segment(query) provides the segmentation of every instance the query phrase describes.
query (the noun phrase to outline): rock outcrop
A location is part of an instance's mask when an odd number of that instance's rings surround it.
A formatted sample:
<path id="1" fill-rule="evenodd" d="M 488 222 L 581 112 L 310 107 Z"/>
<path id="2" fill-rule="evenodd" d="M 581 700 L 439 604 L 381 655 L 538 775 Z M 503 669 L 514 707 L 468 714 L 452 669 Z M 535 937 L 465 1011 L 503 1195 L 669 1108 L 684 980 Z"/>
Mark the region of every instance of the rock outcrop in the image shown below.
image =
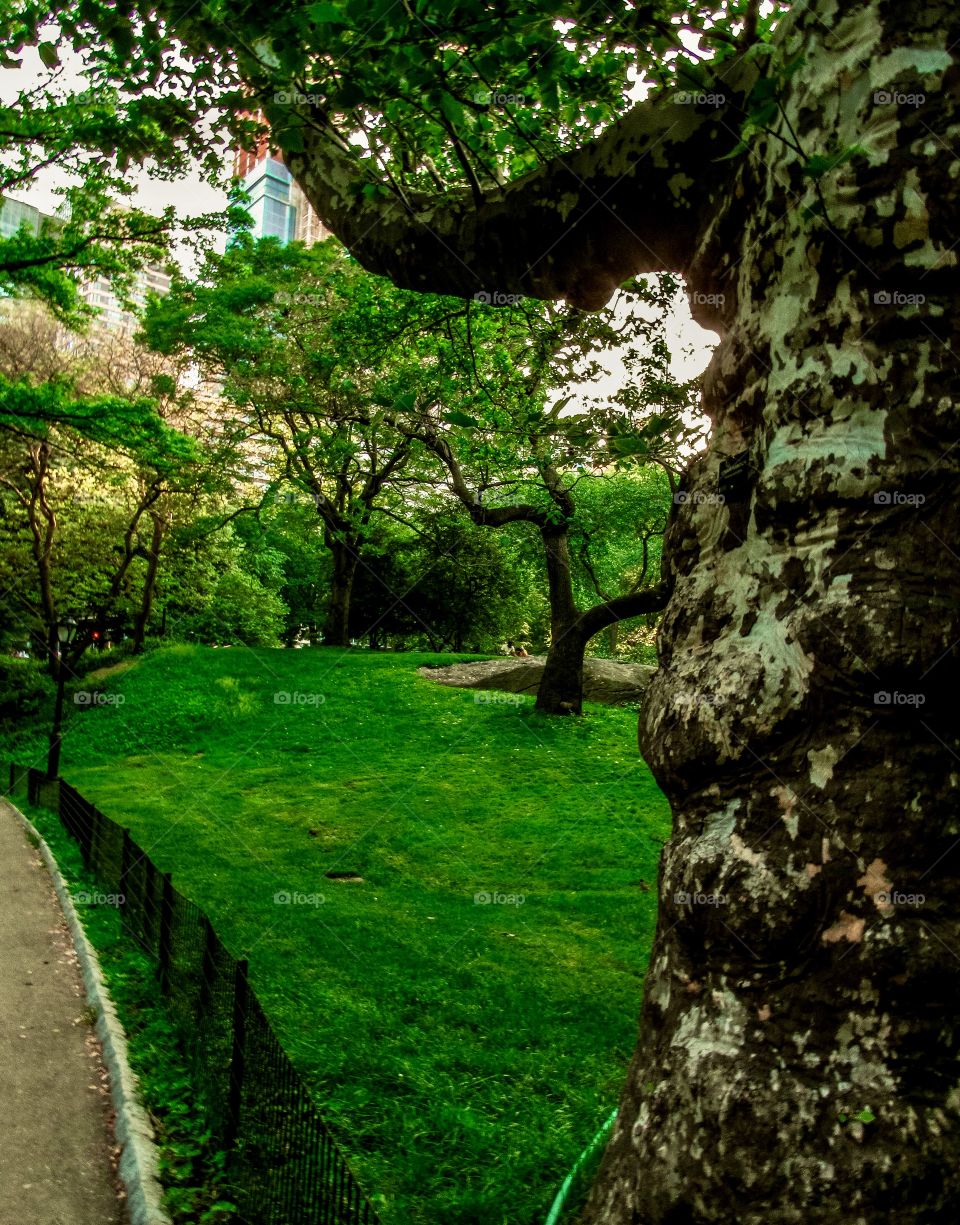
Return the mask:
<path id="1" fill-rule="evenodd" d="M 545 662 L 545 657 L 530 656 L 525 658 L 512 657 L 465 663 L 436 668 L 424 667 L 417 669 L 421 674 L 441 684 L 476 689 L 491 689 L 536 696 Z M 588 657 L 584 664 L 584 700 L 610 704 L 636 703 L 641 700 L 655 669 L 649 666 Z"/>

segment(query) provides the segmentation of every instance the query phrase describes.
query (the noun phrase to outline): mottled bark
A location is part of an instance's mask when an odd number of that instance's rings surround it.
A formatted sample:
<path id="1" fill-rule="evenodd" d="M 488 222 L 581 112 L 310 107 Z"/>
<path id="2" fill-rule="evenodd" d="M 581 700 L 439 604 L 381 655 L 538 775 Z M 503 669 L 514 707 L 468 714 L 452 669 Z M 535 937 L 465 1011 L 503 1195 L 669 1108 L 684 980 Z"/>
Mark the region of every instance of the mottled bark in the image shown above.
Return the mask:
<path id="1" fill-rule="evenodd" d="M 646 697 L 641 747 L 674 809 L 675 828 L 661 865 L 659 924 L 646 986 L 640 1038 L 614 1134 L 585 1218 L 590 1224 L 632 1222 L 929 1222 L 953 1220 L 960 1208 L 960 834 L 956 798 L 960 756 L 954 699 L 958 688 L 960 316 L 955 307 L 960 22 L 954 5 L 901 3 L 803 6 L 779 34 L 787 56 L 805 56 L 786 103 L 786 117 L 805 153 L 766 138 L 740 166 L 726 205 L 706 229 L 690 271 L 692 291 L 722 295 L 723 336 L 706 381 L 705 403 L 716 429 L 667 538 L 676 585 L 660 634 L 661 667 Z M 828 224 L 805 221 L 801 205 L 816 202 L 802 171 L 806 154 L 863 144 L 869 159 L 823 176 Z M 740 476 L 728 460 L 746 451 Z"/>

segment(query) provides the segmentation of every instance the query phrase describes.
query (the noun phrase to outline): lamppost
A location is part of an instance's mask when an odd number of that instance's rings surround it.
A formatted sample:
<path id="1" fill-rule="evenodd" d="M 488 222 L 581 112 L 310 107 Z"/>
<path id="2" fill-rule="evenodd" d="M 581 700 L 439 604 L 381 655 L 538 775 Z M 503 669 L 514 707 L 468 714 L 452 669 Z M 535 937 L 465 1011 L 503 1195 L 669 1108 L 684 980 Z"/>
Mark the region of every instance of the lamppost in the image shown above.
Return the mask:
<path id="1" fill-rule="evenodd" d="M 50 741 L 47 764 L 47 778 L 53 780 L 58 778 L 62 738 L 62 724 L 66 675 L 67 670 L 64 665 L 63 656 L 64 648 L 71 644 L 75 638 L 78 626 L 74 620 L 69 618 L 57 625 L 57 634 L 59 642 L 59 651 L 57 663 L 57 686 L 53 726 L 50 735 Z"/>

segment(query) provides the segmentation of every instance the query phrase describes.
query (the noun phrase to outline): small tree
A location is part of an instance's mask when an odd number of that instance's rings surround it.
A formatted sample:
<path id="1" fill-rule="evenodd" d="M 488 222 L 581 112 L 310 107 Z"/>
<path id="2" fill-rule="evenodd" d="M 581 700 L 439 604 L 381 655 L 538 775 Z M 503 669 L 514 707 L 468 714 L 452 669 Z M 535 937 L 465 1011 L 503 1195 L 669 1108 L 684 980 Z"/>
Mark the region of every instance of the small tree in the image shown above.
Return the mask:
<path id="1" fill-rule="evenodd" d="M 304 491 L 312 499 L 332 563 L 323 641 L 335 645 L 348 644 L 352 588 L 371 523 L 387 491 L 426 480 L 423 470 L 415 471 L 418 448 L 411 438 L 392 428 L 378 409 L 358 415 L 356 403 L 364 397 L 364 372 L 354 366 L 345 376 L 330 319 L 343 306 L 360 274 L 332 245 L 280 247 L 273 239 L 255 243 L 243 236 L 222 256 L 210 256 L 197 283 L 179 279 L 167 297 L 152 304 L 144 329 L 152 345 L 166 354 L 191 354 L 221 385 L 223 404 L 231 406 L 234 425 L 264 449 L 272 476 Z M 291 282 L 299 285 L 296 294 L 285 289 Z"/>
<path id="2" fill-rule="evenodd" d="M 24 389 L 28 400 L 55 392 L 61 405 L 69 401 L 83 408 L 84 429 L 38 419 L 0 437 L 0 487 L 8 502 L 8 539 L 18 580 L 5 596 L 12 614 L 44 642 L 49 665 L 55 673 L 61 661 L 57 627 L 69 617 L 81 626 L 63 662 L 71 669 L 97 633 L 103 639 L 108 623 L 120 616 L 133 620 L 135 646 L 141 647 L 153 602 L 163 539 L 171 521 L 171 503 L 215 482 L 198 443 L 166 422 L 168 415 L 183 427 L 192 425 L 178 400 L 175 376 L 152 360 L 135 379 L 117 360 L 118 339 L 96 331 L 81 339 L 67 332 L 47 311 L 21 303 L 0 319 L 0 378 Z"/>

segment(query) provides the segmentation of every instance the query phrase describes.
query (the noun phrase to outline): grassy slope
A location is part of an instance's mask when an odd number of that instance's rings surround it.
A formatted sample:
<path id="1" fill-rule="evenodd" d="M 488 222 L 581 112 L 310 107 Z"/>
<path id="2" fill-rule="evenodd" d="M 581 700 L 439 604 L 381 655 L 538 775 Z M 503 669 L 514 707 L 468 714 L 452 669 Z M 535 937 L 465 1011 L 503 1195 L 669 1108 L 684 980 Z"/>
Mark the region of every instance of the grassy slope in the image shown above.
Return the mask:
<path id="1" fill-rule="evenodd" d="M 104 683 L 124 704 L 73 711 L 64 743 L 63 775 L 109 814 L 122 821 L 181 890 L 205 907 L 231 950 L 250 959 L 253 982 L 285 1045 L 342 1135 L 364 1188 L 387 1197 L 381 1208 L 385 1225 L 485 1222 L 524 1225 L 542 1220 L 557 1184 L 615 1101 L 634 1039 L 642 976 L 654 929 L 656 860 L 668 827 L 668 807 L 636 753 L 634 713 L 593 707 L 582 721 L 542 719 L 525 706 L 478 703 L 474 693 L 438 687 L 414 672 L 425 656 L 177 648 L 161 651 Z M 325 895 L 322 906 L 276 904 L 280 891 Z M 276 691 L 323 695 L 315 704 L 276 704 Z M 479 892 L 524 896 L 523 904 L 476 904 Z M 356 871 L 365 884 L 337 884 L 323 876 L 328 870 Z"/>

